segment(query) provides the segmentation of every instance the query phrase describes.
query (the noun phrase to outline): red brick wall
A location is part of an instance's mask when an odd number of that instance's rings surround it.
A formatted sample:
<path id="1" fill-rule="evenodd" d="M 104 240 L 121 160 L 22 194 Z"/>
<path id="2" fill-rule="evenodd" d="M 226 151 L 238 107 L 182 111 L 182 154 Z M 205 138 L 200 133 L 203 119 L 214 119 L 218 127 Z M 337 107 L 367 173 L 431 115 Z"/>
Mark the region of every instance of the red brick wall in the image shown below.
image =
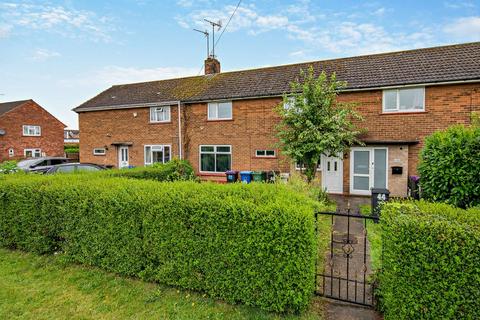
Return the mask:
<path id="1" fill-rule="evenodd" d="M 64 124 L 57 119 L 40 106 L 32 101 L 30 101 L 0 116 L 0 128 L 5 130 L 6 134 L 0 137 L 0 161 L 10 160 L 8 152 L 10 148 L 14 149 L 15 155 L 14 159 L 24 158 L 24 149 L 39 149 L 48 156 L 64 156 L 64 137 L 63 139 Z M 41 126 L 41 136 L 37 137 L 23 136 L 23 125 L 37 125 Z"/>
<path id="2" fill-rule="evenodd" d="M 272 99 L 264 99 L 233 101 L 233 120 L 217 121 L 207 121 L 207 104 L 205 103 L 187 106 L 188 116 L 187 134 L 188 140 L 187 155 L 196 171 L 199 172 L 199 146 L 203 144 L 210 144 L 214 145 L 225 144 L 232 146 L 232 170 L 269 170 L 288 171 L 289 166 L 287 161 L 278 151 L 276 146 L 277 140 L 274 135 L 275 130 L 274 126 L 278 123 L 279 118 L 274 109 L 281 100 L 273 97 Z M 254 152 L 258 149 L 276 150 L 276 158 L 257 158 Z M 210 174 L 202 174 L 207 176 Z"/>
<path id="3" fill-rule="evenodd" d="M 465 85 L 447 85 L 426 87 L 425 94 L 425 112 L 407 113 L 382 113 L 382 90 L 348 93 L 340 95 L 339 101 L 358 102 L 356 109 L 363 115 L 365 121 L 361 123 L 361 127 L 366 128 L 368 133 L 363 137 L 367 140 L 419 140 L 420 143 L 409 147 L 409 175 L 416 174 L 419 153 L 423 145 L 424 137 L 429 135 L 435 131 L 442 130 L 453 124 L 469 124 L 471 111 L 480 111 L 480 84 L 467 84 Z"/>
<path id="4" fill-rule="evenodd" d="M 232 169 L 237 170 L 279 170 L 283 172 L 289 172 L 289 164 L 276 147 L 275 126 L 280 119 L 273 109 L 281 101 L 280 97 L 237 101 L 233 101 L 233 120 L 223 121 L 207 121 L 207 103 L 202 103 L 182 106 L 182 117 L 184 154 L 199 173 L 199 144 L 227 144 L 232 146 Z M 480 111 L 480 84 L 475 84 L 426 87 L 426 112 L 414 113 L 382 114 L 382 90 L 345 93 L 340 96 L 341 101 L 357 102 L 357 109 L 366 120 L 360 125 L 368 130 L 365 138 L 369 140 L 423 140 L 425 136 L 456 123 L 469 123 L 470 111 Z M 130 154 L 130 164 L 138 166 L 143 165 L 144 157 L 143 144 L 172 144 L 174 155 L 178 155 L 177 116 L 176 106 L 172 106 L 171 111 L 172 122 L 167 124 L 149 124 L 149 108 L 90 112 L 80 113 L 81 151 L 81 161 L 117 165 L 117 149 L 109 144 L 115 141 L 133 142 Z M 409 147 L 409 174 L 416 173 L 418 154 L 423 142 Z M 276 149 L 278 158 L 270 159 L 255 158 L 255 149 Z M 93 156 L 93 148 L 109 146 L 106 156 Z M 344 164 L 344 171 L 348 178 L 349 163 L 347 158 Z"/>
<path id="5" fill-rule="evenodd" d="M 171 122 L 165 123 L 150 123 L 150 117 L 149 108 L 141 108 L 117 110 L 88 112 L 79 114 L 79 127 L 81 135 L 80 146 L 80 161 L 108 165 L 118 166 L 118 148 L 112 145 L 113 142 L 130 142 L 134 144 L 129 148 L 130 156 L 130 165 L 137 166 L 144 166 L 144 145 L 153 144 L 163 144 L 172 146 L 172 154 L 178 155 L 178 115 L 176 106 L 171 106 Z M 108 149 L 105 156 L 93 156 L 93 148 L 107 147 Z"/>

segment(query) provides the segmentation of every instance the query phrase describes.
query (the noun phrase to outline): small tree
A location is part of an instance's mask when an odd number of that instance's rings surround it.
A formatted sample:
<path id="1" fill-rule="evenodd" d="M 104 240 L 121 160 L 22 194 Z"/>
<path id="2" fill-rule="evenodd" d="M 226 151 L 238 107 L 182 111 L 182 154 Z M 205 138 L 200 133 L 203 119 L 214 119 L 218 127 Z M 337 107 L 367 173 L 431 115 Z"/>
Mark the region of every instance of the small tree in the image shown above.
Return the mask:
<path id="1" fill-rule="evenodd" d="M 317 164 L 322 154 L 333 156 L 343 152 L 354 144 L 362 144 L 357 138 L 360 132 L 351 120 L 362 120 L 361 116 L 352 109 L 352 104 L 337 102 L 338 91 L 346 87 L 346 83 L 337 80 L 335 73 L 328 77 L 324 71 L 317 78 L 311 66 L 306 73 L 303 69 L 300 74 L 301 78 L 291 83 L 291 93 L 284 95 L 283 101 L 276 110 L 281 115 L 281 121 L 277 128 L 281 151 L 293 160 L 305 166 L 305 174 L 309 183 L 315 178 Z"/>

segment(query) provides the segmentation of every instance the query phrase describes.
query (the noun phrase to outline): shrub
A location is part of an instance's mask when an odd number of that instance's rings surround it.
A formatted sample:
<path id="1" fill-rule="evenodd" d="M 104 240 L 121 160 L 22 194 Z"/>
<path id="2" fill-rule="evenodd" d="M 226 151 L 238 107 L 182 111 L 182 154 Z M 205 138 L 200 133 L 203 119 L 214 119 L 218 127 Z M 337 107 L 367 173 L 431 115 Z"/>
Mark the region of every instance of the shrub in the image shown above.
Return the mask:
<path id="1" fill-rule="evenodd" d="M 164 164 L 162 163 L 157 163 L 147 167 L 139 167 L 130 169 L 110 170 L 101 173 L 103 174 L 115 177 L 121 177 L 146 180 L 167 181 L 181 181 L 196 180 L 196 176 L 193 168 L 187 160 L 183 160 L 174 159 Z"/>
<path id="2" fill-rule="evenodd" d="M 299 311 L 306 308 L 314 288 L 316 244 L 313 210 L 317 203 L 280 185 L 256 184 L 246 185 L 240 184 L 218 185 L 208 183 L 180 182 L 162 183 L 87 175 L 10 177 L 0 180 L 0 245 L 41 253 L 50 253 L 61 250 L 67 260 L 101 267 L 111 271 L 190 289 L 200 290 L 231 302 L 241 302 L 274 311 Z"/>
<path id="3" fill-rule="evenodd" d="M 446 202 L 462 208 L 480 205 L 480 127 L 474 127 L 468 128 L 461 126 L 453 126 L 442 132 L 437 132 L 426 138 L 424 147 L 421 153 L 421 162 L 418 168 L 421 178 L 420 182 L 424 198 L 429 200 Z"/>
<path id="4" fill-rule="evenodd" d="M 0 174 L 7 174 L 14 173 L 18 171 L 17 162 L 15 161 L 6 161 L 2 163 L 0 163 Z"/>
<path id="5" fill-rule="evenodd" d="M 382 211 L 383 270 L 380 274 L 380 291 L 385 312 L 385 319 L 480 319 L 480 310 L 477 303 L 480 299 L 480 266 L 480 209 L 474 208 L 467 210 L 452 207 L 446 204 L 418 202 L 390 203 L 385 205 Z"/>

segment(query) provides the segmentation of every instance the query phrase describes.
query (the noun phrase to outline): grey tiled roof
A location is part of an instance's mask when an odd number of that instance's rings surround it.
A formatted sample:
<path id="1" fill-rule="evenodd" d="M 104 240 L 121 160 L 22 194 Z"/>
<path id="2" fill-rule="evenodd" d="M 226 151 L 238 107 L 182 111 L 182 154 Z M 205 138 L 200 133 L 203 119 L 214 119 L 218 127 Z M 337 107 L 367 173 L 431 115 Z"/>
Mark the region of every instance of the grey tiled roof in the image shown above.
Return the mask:
<path id="1" fill-rule="evenodd" d="M 73 110 L 78 112 L 134 104 L 157 103 L 173 101 L 191 102 L 226 99 L 234 99 L 252 97 L 279 96 L 289 91 L 291 82 L 298 76 L 300 71 L 312 66 L 317 74 L 324 70 L 328 75 L 335 71 L 339 80 L 347 81 L 347 90 L 374 88 L 401 85 L 471 80 L 480 80 L 480 42 L 470 43 L 371 55 L 303 63 L 240 71 L 227 72 L 216 74 L 113 86 Z"/>
<path id="2" fill-rule="evenodd" d="M 0 103 L 0 116 L 9 111 L 10 111 L 19 106 L 31 100 L 22 100 L 20 101 L 14 101 L 10 102 Z"/>

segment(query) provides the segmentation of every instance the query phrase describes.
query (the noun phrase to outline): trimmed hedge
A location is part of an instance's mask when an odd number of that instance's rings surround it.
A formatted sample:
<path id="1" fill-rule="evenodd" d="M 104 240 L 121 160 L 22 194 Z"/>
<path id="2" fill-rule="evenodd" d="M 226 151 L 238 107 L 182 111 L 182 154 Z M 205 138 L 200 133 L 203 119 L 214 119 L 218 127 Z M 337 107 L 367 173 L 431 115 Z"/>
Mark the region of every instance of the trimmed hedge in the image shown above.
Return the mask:
<path id="1" fill-rule="evenodd" d="M 187 182 L 160 183 L 151 181 L 133 181 L 128 179 L 97 177 L 90 175 L 59 175 L 55 176 L 29 176 L 0 179 L 0 245 L 40 253 L 63 252 L 64 257 L 71 261 L 97 266 L 113 272 L 190 289 L 199 290 L 231 302 L 241 302 L 274 311 L 301 311 L 307 307 L 314 288 L 316 242 L 313 212 L 317 203 L 280 185 L 253 184 L 249 185 L 237 184 L 222 185 Z"/>
<path id="2" fill-rule="evenodd" d="M 453 207 L 445 204 L 421 202 L 391 203 L 385 205 L 382 210 L 383 271 L 379 274 L 380 284 L 380 294 L 385 314 L 385 319 L 480 319 L 480 208 L 465 210 Z"/>
<path id="3" fill-rule="evenodd" d="M 480 127 L 466 127 L 460 125 L 453 126 L 444 131 L 436 132 L 425 139 L 425 145 L 421 152 L 421 161 L 418 167 L 418 170 L 421 177 L 420 181 L 420 185 L 422 189 L 422 197 L 429 200 L 445 202 L 463 208 L 480 205 Z"/>
<path id="4" fill-rule="evenodd" d="M 184 160 L 174 159 L 164 164 L 160 163 L 156 163 L 151 166 L 126 169 L 119 169 L 103 171 L 100 174 L 112 177 L 122 177 L 134 179 L 164 181 L 184 181 L 195 180 L 197 179 L 193 168 L 188 161 Z"/>

